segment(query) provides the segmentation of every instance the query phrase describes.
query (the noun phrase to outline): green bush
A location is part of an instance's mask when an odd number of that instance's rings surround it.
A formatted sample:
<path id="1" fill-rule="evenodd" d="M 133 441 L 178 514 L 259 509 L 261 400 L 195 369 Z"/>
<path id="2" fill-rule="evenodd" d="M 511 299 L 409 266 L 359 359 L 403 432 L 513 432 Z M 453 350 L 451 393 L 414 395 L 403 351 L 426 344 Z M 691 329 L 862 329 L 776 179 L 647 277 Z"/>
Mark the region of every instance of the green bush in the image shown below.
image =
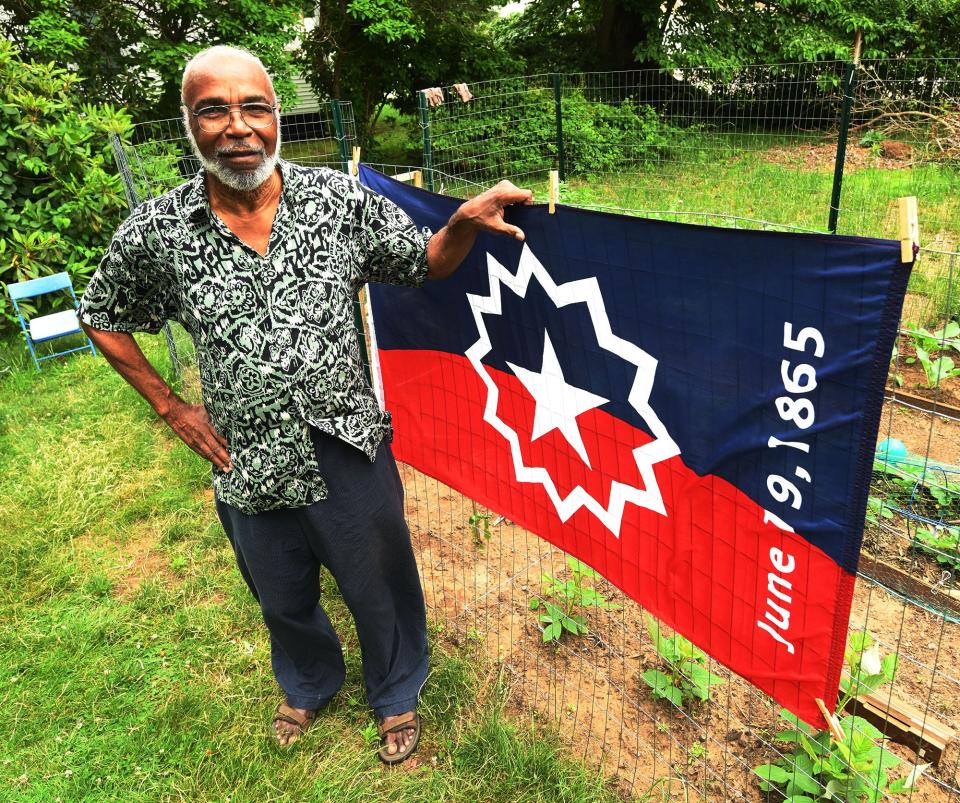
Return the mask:
<path id="1" fill-rule="evenodd" d="M 119 176 L 111 173 L 110 132 L 128 136 L 132 124 L 126 113 L 110 106 L 80 103 L 73 92 L 77 79 L 65 70 L 49 65 L 21 61 L 14 46 L 6 41 L 0 42 L 0 143 L 4 154 L 0 162 L 0 282 L 5 284 L 36 278 L 65 270 L 72 275 L 75 286 L 84 287 L 111 236 L 127 210 Z M 0 293 L 0 331 L 16 323 L 8 295 Z M 23 304 L 29 315 L 36 311 L 32 306 Z"/>
<path id="2" fill-rule="evenodd" d="M 468 113 L 447 117 L 442 110 L 435 114 L 431 134 L 434 162 L 440 169 L 457 175 L 484 174 L 478 179 L 485 181 L 540 172 L 555 167 L 558 158 L 555 99 L 551 89 L 528 89 L 521 80 L 514 86 L 501 87 L 496 98 L 478 98 L 471 102 Z M 661 120 L 653 108 L 627 98 L 615 104 L 589 100 L 580 89 L 566 90 L 562 100 L 564 156 L 567 174 L 611 172 L 629 165 L 663 156 L 670 141 L 681 133 Z"/>

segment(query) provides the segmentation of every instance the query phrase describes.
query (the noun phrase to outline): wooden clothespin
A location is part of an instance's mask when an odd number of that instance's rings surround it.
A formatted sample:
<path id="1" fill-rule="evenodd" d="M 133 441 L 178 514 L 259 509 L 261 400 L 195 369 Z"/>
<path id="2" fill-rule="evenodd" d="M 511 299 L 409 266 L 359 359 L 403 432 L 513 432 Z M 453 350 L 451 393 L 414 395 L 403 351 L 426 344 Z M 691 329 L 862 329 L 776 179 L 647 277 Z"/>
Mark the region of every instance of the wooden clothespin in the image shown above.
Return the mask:
<path id="1" fill-rule="evenodd" d="M 819 698 L 815 698 L 815 702 L 826 720 L 833 739 L 838 742 L 842 742 L 847 738 L 840 725 L 835 715 L 829 712 L 823 700 Z"/>
<path id="2" fill-rule="evenodd" d="M 916 196 L 901 197 L 897 200 L 898 208 L 898 228 L 901 245 L 901 262 L 906 263 L 913 262 L 920 245 L 919 240 L 918 209 Z"/>
<path id="3" fill-rule="evenodd" d="M 554 214 L 556 210 L 555 208 L 558 200 L 559 190 L 559 174 L 558 170 L 549 170 L 549 191 L 548 208 L 549 214 Z"/>
<path id="4" fill-rule="evenodd" d="M 358 146 L 353 146 L 352 151 L 352 159 L 350 165 L 350 171 L 352 176 L 358 176 L 359 172 L 361 148 Z"/>

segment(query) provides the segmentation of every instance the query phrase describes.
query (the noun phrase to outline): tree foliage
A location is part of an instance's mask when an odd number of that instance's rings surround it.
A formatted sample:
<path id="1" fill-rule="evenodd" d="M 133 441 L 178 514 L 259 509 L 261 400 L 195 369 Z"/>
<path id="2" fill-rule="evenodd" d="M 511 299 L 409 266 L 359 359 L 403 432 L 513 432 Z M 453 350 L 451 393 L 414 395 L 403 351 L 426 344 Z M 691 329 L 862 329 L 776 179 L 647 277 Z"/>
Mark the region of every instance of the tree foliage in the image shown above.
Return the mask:
<path id="1" fill-rule="evenodd" d="M 197 51 L 212 44 L 229 44 L 244 47 L 257 54 L 273 73 L 280 97 L 293 98 L 292 65 L 286 46 L 297 36 L 301 0 L 66 0 L 4 0 L 5 15 L 0 20 L 7 38 L 19 47 L 25 60 L 52 62 L 75 71 L 82 81 L 76 90 L 86 102 L 106 102 L 124 106 L 137 119 L 154 119 L 178 116 L 180 76 L 185 62 Z"/>
<path id="2" fill-rule="evenodd" d="M 533 0 L 522 12 L 498 22 L 494 29 L 497 42 L 525 60 L 528 73 L 544 70 L 610 70 L 649 67 L 701 66 L 729 70 L 743 65 L 848 58 L 856 29 L 864 30 L 864 58 L 923 56 L 928 57 L 952 56 L 960 39 L 960 2 L 956 0 L 805 0 L 773 0 L 759 4 L 749 0 L 682 0 Z"/>
<path id="3" fill-rule="evenodd" d="M 404 112 L 415 112 L 416 91 L 425 87 L 477 80 L 514 73 L 523 65 L 494 47 L 489 32 L 489 4 L 484 0 L 458 0 L 444 3 L 428 0 L 322 0 L 316 4 L 316 26 L 304 37 L 298 57 L 305 75 L 318 95 L 352 100 L 361 144 L 368 144 L 379 112 L 388 99 Z"/>
<path id="4" fill-rule="evenodd" d="M 81 287 L 95 268 L 110 237 L 126 211 L 120 178 L 111 171 L 112 163 L 108 134 L 130 135 L 130 117 L 110 105 L 82 103 L 75 92 L 78 79 L 59 67 L 22 61 L 11 43 L 0 42 L 0 151 L 0 279 L 4 283 L 22 281 L 67 270 Z M 0 296 L 0 327 L 12 320 L 6 293 Z"/>

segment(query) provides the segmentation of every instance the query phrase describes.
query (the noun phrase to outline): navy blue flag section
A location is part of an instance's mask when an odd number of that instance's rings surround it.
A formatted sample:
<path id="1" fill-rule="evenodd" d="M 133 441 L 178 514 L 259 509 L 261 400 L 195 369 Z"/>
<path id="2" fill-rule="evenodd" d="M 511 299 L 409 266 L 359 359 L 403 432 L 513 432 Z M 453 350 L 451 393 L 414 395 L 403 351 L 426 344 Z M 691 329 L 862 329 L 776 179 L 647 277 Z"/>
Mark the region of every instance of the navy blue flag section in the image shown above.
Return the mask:
<path id="1" fill-rule="evenodd" d="M 558 206 L 555 215 L 536 205 L 508 209 L 507 221 L 526 232 L 525 243 L 484 233 L 456 274 L 418 289 L 370 286 L 379 376 L 387 409 L 395 415 L 395 455 L 584 561 L 659 618 L 814 727 L 826 726 L 815 699 L 833 708 L 837 697 L 885 380 L 911 265 L 901 263 L 899 242 L 831 235 L 735 230 L 607 214 Z M 394 181 L 362 165 L 360 181 L 404 208 L 419 227 L 438 232 L 461 202 Z"/>

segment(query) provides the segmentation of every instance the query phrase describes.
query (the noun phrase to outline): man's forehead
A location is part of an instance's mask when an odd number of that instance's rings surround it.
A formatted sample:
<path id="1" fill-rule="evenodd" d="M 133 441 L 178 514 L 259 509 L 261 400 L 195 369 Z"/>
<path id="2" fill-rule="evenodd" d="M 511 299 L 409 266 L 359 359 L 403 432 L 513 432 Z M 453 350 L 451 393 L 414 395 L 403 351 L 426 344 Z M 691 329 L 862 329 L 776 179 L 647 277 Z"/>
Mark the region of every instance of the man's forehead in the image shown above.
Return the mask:
<path id="1" fill-rule="evenodd" d="M 272 100 L 273 94 L 269 78 L 260 65 L 251 59 L 231 54 L 212 54 L 192 65 L 186 79 L 184 90 L 184 99 L 188 101 L 204 96 L 225 97 L 238 89 L 242 94 Z"/>

